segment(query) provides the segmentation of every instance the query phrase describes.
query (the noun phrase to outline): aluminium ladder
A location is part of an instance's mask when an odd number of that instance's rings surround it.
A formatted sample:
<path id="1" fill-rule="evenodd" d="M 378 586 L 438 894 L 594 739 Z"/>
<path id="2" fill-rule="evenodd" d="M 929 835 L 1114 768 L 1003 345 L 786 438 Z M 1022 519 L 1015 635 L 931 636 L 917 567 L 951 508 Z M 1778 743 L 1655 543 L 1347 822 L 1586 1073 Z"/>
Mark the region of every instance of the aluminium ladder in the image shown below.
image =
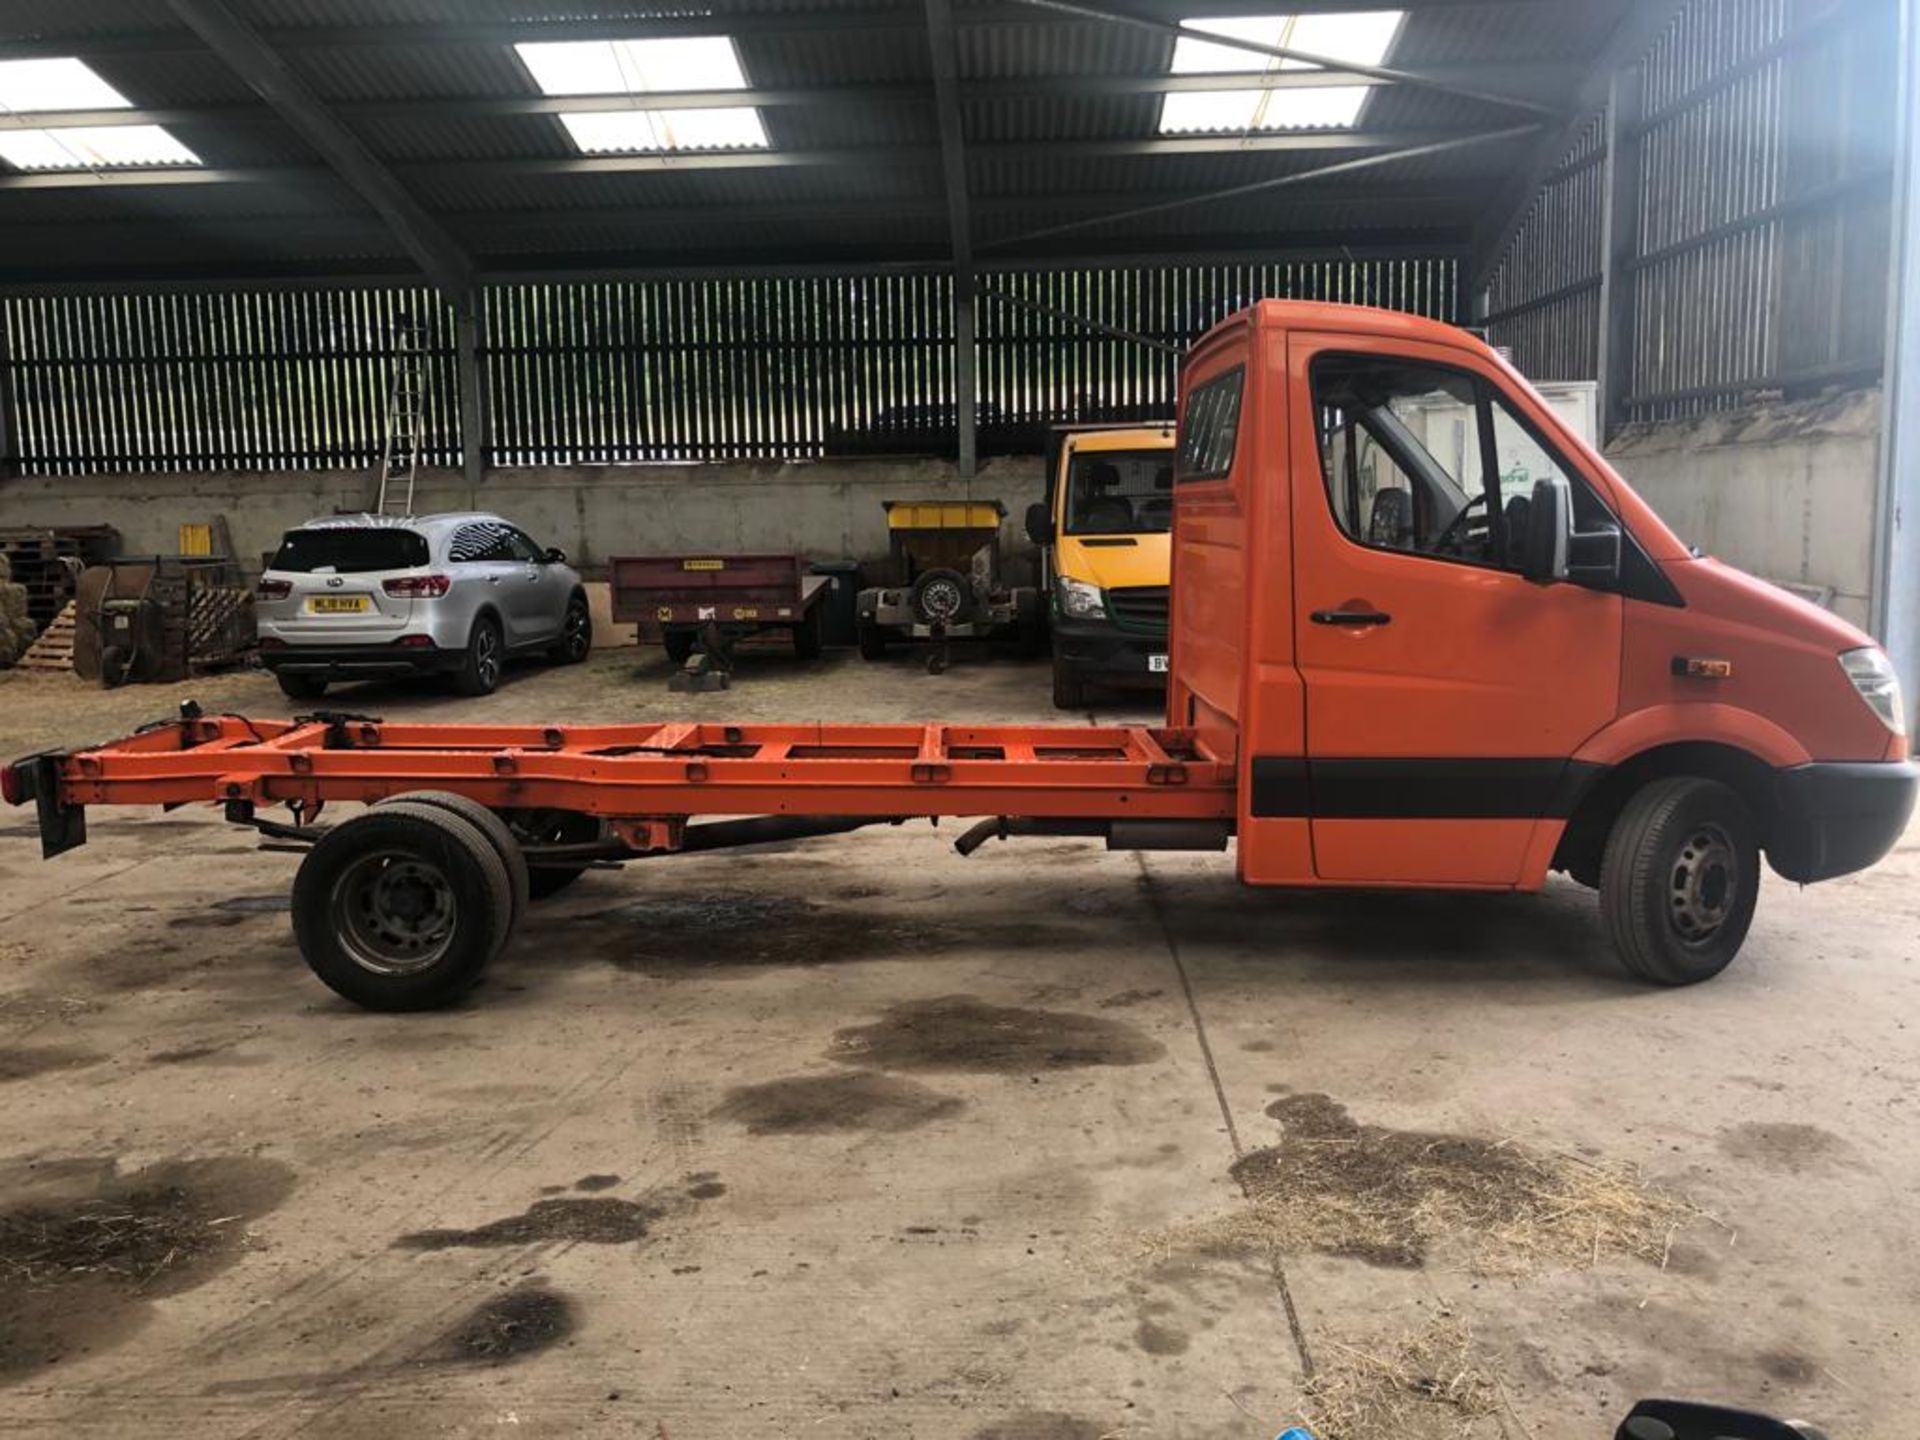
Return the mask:
<path id="1" fill-rule="evenodd" d="M 425 328 L 402 315 L 394 333 L 395 347 L 390 365 L 385 420 L 385 432 L 374 512 L 386 516 L 404 517 L 413 514 L 414 492 L 423 422 L 425 367 L 427 336 Z"/>

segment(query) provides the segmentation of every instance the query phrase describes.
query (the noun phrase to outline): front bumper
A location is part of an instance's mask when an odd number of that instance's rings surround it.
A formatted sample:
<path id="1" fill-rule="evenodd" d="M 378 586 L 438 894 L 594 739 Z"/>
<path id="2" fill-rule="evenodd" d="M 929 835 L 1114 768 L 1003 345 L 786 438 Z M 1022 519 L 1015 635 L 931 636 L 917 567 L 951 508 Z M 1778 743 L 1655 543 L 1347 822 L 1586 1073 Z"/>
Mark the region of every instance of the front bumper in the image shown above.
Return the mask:
<path id="1" fill-rule="evenodd" d="M 260 658 L 268 671 L 343 680 L 447 673 L 459 668 L 464 659 L 464 650 L 425 646 L 369 645 L 333 647 L 308 646 L 262 649 Z"/>
<path id="2" fill-rule="evenodd" d="M 1904 831 L 1920 793 L 1920 768 L 1911 761 L 1891 762 L 1817 762 L 1776 771 L 1774 807 L 1767 851 L 1770 864 L 1785 879 L 1808 884 L 1870 867 L 1890 851 Z"/>
<path id="3" fill-rule="evenodd" d="M 1053 651 L 1057 661 L 1087 677 L 1106 681 L 1131 680 L 1156 684 L 1164 681 L 1164 673 L 1150 669 L 1150 657 L 1168 654 L 1168 638 L 1123 631 L 1110 620 L 1067 617 L 1056 613 L 1051 622 Z"/>

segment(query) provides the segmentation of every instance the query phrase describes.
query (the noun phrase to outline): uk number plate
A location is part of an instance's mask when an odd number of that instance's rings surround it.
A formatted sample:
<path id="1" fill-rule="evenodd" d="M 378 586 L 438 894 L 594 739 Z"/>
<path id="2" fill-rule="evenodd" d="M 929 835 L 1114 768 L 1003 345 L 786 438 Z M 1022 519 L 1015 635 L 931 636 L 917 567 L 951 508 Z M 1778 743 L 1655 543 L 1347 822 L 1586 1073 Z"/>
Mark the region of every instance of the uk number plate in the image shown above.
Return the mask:
<path id="1" fill-rule="evenodd" d="M 1148 669 L 1150 673 L 1166 673 L 1169 667 L 1167 654 L 1148 654 Z"/>
<path id="2" fill-rule="evenodd" d="M 311 596 L 308 603 L 310 613 L 321 614 L 360 613 L 368 609 L 368 598 L 362 594 L 351 596 Z"/>

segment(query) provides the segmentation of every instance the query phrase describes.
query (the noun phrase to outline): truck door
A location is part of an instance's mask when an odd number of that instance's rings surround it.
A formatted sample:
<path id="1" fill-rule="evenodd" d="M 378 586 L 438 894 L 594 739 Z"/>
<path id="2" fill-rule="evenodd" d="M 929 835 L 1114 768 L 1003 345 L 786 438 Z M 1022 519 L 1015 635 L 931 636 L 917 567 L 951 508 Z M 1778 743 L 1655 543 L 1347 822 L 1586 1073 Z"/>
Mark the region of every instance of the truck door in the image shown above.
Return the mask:
<path id="1" fill-rule="evenodd" d="M 1535 584 L 1516 572 L 1533 481 L 1558 474 L 1574 486 L 1576 516 L 1605 511 L 1594 491 L 1549 440 L 1544 407 L 1531 397 L 1508 393 L 1496 372 L 1451 347 L 1330 335 L 1293 334 L 1288 350 L 1297 660 L 1306 696 L 1306 786 L 1316 875 L 1336 882 L 1508 886 L 1523 878 L 1532 847 L 1551 846 L 1564 820 L 1570 754 L 1616 713 L 1622 637 L 1621 597 L 1575 583 Z"/>

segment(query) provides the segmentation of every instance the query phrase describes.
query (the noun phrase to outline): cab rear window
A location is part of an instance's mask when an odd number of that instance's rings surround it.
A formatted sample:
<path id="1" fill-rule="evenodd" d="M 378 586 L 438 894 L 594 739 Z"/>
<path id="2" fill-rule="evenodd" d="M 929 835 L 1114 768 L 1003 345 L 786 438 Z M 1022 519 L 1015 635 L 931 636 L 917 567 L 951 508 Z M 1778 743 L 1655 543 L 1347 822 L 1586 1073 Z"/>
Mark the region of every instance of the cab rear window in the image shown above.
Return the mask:
<path id="1" fill-rule="evenodd" d="M 1245 371 L 1243 367 L 1236 367 L 1192 389 L 1179 425 L 1177 482 L 1220 478 L 1230 472 L 1235 452 Z"/>
<path id="2" fill-rule="evenodd" d="M 389 528 L 327 528 L 287 531 L 270 567 L 275 570 L 306 573 L 322 571 L 346 574 L 424 567 L 430 559 L 426 538 L 412 531 Z"/>

